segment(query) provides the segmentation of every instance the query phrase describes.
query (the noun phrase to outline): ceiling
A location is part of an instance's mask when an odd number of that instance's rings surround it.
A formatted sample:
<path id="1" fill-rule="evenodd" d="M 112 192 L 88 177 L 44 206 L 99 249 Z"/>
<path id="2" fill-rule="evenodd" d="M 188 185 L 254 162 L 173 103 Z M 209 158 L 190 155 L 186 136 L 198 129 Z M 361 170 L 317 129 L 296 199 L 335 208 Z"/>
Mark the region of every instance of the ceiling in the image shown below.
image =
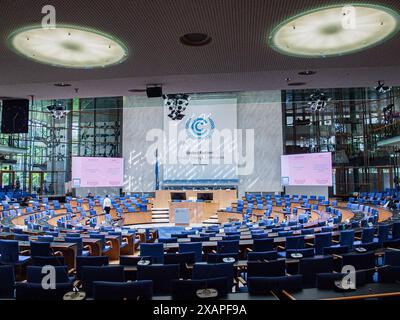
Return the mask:
<path id="1" fill-rule="evenodd" d="M 31 0 L 0 0 L 0 96 L 13 97 L 23 97 L 34 95 L 37 99 L 50 98 L 133 95 L 128 89 L 143 89 L 149 83 L 162 83 L 166 93 L 187 92 L 206 92 L 283 89 L 288 88 L 285 78 L 308 83 L 303 88 L 352 87 L 374 86 L 377 80 L 385 80 L 387 85 L 400 85 L 400 34 L 384 44 L 363 52 L 341 57 L 321 59 L 309 59 L 284 56 L 272 50 L 267 43 L 269 32 L 282 20 L 306 10 L 340 2 L 321 0 L 114 0 L 79 1 L 51 0 L 57 11 L 57 23 L 73 24 L 95 28 L 114 35 L 126 43 L 130 51 L 128 59 L 122 64 L 102 69 L 88 70 L 67 69 L 39 64 L 22 58 L 8 49 L 6 43 L 8 34 L 19 27 L 40 23 L 43 16 L 41 9 L 49 1 Z M 181 44 L 178 39 L 184 34 L 192 32 L 206 32 L 213 38 L 212 44 L 204 47 L 188 47 Z M 400 0 L 361 0 L 356 2 L 382 4 L 400 12 Z M 314 70 L 318 73 L 313 76 L 298 76 L 297 71 Z M 57 82 L 70 82 L 72 87 L 60 88 L 52 86 Z M 78 94 L 73 88 L 79 88 Z"/>

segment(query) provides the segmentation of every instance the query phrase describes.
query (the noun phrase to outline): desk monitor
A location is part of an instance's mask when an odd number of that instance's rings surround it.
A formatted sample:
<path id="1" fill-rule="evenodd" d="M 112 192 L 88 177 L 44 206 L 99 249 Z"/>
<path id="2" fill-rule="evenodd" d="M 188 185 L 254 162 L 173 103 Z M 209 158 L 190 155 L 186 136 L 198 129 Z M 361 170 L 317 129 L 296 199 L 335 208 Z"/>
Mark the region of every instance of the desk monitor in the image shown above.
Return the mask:
<path id="1" fill-rule="evenodd" d="M 210 201 L 214 200 L 213 199 L 213 193 L 198 193 L 197 196 L 197 200 Z"/>
<path id="2" fill-rule="evenodd" d="M 171 193 L 171 200 L 174 201 L 181 201 L 186 200 L 186 193 L 184 192 L 175 192 Z"/>

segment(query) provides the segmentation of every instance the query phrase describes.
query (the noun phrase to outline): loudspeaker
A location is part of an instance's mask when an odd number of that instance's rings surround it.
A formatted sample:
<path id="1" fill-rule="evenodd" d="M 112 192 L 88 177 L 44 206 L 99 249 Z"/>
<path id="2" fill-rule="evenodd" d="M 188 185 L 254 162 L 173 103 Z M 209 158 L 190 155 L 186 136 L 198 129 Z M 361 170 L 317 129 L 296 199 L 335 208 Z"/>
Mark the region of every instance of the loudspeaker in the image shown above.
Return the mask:
<path id="1" fill-rule="evenodd" d="M 157 98 L 162 97 L 162 88 L 161 86 L 157 86 L 155 87 L 147 87 L 146 91 L 148 99 L 149 98 Z"/>
<path id="2" fill-rule="evenodd" d="M 28 133 L 29 111 L 29 100 L 25 99 L 17 99 L 15 100 L 3 100 L 2 107 L 2 114 L 1 133 L 7 134 L 24 133 Z"/>

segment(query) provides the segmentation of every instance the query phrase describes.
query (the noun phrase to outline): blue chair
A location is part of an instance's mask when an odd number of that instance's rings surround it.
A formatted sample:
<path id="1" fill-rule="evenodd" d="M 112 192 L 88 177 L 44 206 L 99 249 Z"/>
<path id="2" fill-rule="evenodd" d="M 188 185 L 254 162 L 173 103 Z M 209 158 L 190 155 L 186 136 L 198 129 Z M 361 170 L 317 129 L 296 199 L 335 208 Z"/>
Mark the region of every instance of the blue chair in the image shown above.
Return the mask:
<path id="1" fill-rule="evenodd" d="M 163 264 L 164 262 L 164 247 L 162 243 L 143 243 L 141 244 L 140 245 L 140 256 L 150 256 L 151 258 L 151 262 L 154 264 Z"/>
<path id="2" fill-rule="evenodd" d="M 234 269 L 233 264 L 229 263 L 206 264 L 202 263 L 196 263 L 193 268 L 192 275 L 192 279 L 197 280 L 204 280 L 218 278 L 225 278 L 226 284 L 227 292 L 232 292 L 233 281 L 234 275 Z"/>
<path id="3" fill-rule="evenodd" d="M 91 297 L 93 292 L 93 283 L 96 281 L 119 282 L 125 282 L 124 267 L 122 266 L 83 266 L 81 270 L 82 281 L 83 287 L 88 297 Z"/>
<path id="4" fill-rule="evenodd" d="M 270 291 L 280 291 L 284 290 L 291 291 L 297 291 L 303 289 L 303 282 L 302 275 L 291 275 L 293 276 L 269 277 L 249 277 L 248 282 L 248 286 L 249 294 L 254 295 L 263 295 L 270 294 Z"/>
<path id="5" fill-rule="evenodd" d="M 364 228 L 362 232 L 361 239 L 361 243 L 370 243 L 374 241 L 374 228 Z M 355 242 L 355 244 L 358 244 L 358 242 Z"/>
<path id="6" fill-rule="evenodd" d="M 109 260 L 107 256 L 77 256 L 76 259 L 76 275 L 77 279 L 82 279 L 81 271 L 83 267 L 90 266 L 108 266 L 109 264 Z"/>
<path id="7" fill-rule="evenodd" d="M 247 276 L 248 278 L 253 277 L 284 276 L 286 275 L 286 263 L 284 259 L 280 259 L 272 261 L 264 262 L 253 261 L 249 261 L 247 265 Z"/>
<path id="8" fill-rule="evenodd" d="M 103 234 L 90 234 L 90 238 L 97 239 L 99 239 L 101 242 L 102 249 L 102 253 L 105 254 L 109 253 L 112 247 L 110 242 L 106 241 L 106 236 Z"/>
<path id="9" fill-rule="evenodd" d="M 113 231 L 109 231 L 108 234 L 111 236 L 117 236 L 119 237 L 120 249 L 121 249 L 125 248 L 128 244 L 128 242 L 124 239 L 127 239 L 123 237 L 122 232 Z"/>
<path id="10" fill-rule="evenodd" d="M 30 247 L 31 255 L 32 257 L 41 256 L 39 257 L 52 256 L 53 254 L 53 249 L 52 251 L 50 242 L 43 242 L 35 241 L 31 241 L 30 243 Z"/>
<path id="11" fill-rule="evenodd" d="M 145 266 L 141 265 L 137 265 L 137 280 L 153 280 L 153 291 L 155 295 L 167 295 L 171 293 L 171 284 L 172 280 L 179 279 L 179 275 L 180 271 L 179 269 L 179 265 L 149 265 Z"/>
<path id="12" fill-rule="evenodd" d="M 372 282 L 374 273 L 375 273 L 375 256 L 374 252 L 368 252 L 366 253 L 353 253 L 343 254 L 342 257 L 342 266 L 346 266 L 349 265 L 353 266 L 356 270 L 362 270 L 360 271 L 366 270 L 365 273 L 367 282 Z"/>
<path id="13" fill-rule="evenodd" d="M 351 249 L 353 248 L 354 240 L 354 230 L 345 230 L 340 232 L 340 246 L 347 246 Z"/>
<path id="14" fill-rule="evenodd" d="M 295 249 L 304 249 L 305 244 L 305 240 L 304 236 L 295 236 L 291 237 L 287 237 L 286 240 L 285 248 L 286 250 Z"/>
<path id="15" fill-rule="evenodd" d="M 29 262 L 31 258 L 30 256 L 26 256 L 20 255 L 18 241 L 14 240 L 0 240 L 0 263 L 8 265 L 20 265 L 25 264 Z"/>
<path id="16" fill-rule="evenodd" d="M 379 243 L 383 243 L 383 242 L 388 240 L 389 238 L 389 225 L 379 225 L 378 228 L 378 241 Z"/>
<path id="17" fill-rule="evenodd" d="M 0 266 L 0 298 L 3 299 L 9 299 L 14 298 L 15 275 L 14 271 L 14 268 L 15 267 L 6 265 L 4 266 Z"/>
<path id="18" fill-rule="evenodd" d="M 227 241 L 217 241 L 217 253 L 222 254 L 232 254 L 237 255 L 239 252 L 239 241 L 237 240 L 229 240 Z"/>
<path id="19" fill-rule="evenodd" d="M 384 260 L 384 264 L 386 265 L 400 267 L 400 251 L 396 250 L 387 250 L 385 253 Z"/>
<path id="20" fill-rule="evenodd" d="M 15 234 L 14 236 L 14 240 L 19 241 L 29 241 L 30 237 L 29 239 L 29 235 L 25 234 Z"/>
<path id="21" fill-rule="evenodd" d="M 44 235 L 46 236 L 38 236 L 37 240 L 40 242 L 47 242 L 49 243 L 54 242 L 54 237 L 49 235 Z"/>
<path id="22" fill-rule="evenodd" d="M 46 273 L 42 273 L 43 267 L 41 266 L 28 266 L 27 269 L 27 282 L 32 283 L 38 283 L 38 284 L 42 283 L 43 277 L 44 277 L 48 274 Z M 74 281 L 74 277 L 70 276 L 69 277 L 67 266 L 53 266 L 55 271 L 55 280 L 57 284 L 60 283 L 71 283 Z"/>
<path id="23" fill-rule="evenodd" d="M 395 222 L 394 224 L 393 222 L 392 229 L 392 238 L 390 239 L 395 240 L 400 239 L 400 222 Z"/>
<path id="24" fill-rule="evenodd" d="M 304 258 L 299 261 L 299 268 L 298 273 L 303 276 L 303 286 L 309 288 L 316 287 L 316 277 L 318 273 L 329 273 L 333 272 L 334 266 L 333 257 L 324 257 L 322 258 Z"/>
<path id="25" fill-rule="evenodd" d="M 66 293 L 70 292 L 74 289 L 72 283 L 59 283 L 56 285 L 56 289 L 52 290 L 47 290 L 43 289 L 42 284 L 32 283 L 19 283 L 17 282 L 15 286 L 15 294 L 16 300 L 36 300 L 55 301 L 53 300 L 61 301 Z"/>
<path id="26" fill-rule="evenodd" d="M 70 237 L 66 236 L 65 238 L 65 242 L 68 243 L 76 243 L 77 245 L 77 256 L 89 256 L 91 251 L 91 250 L 90 246 L 86 246 L 84 247 L 83 243 L 83 239 L 80 237 Z M 83 250 L 84 248 L 88 250 Z"/>
<path id="27" fill-rule="evenodd" d="M 202 260 L 202 243 L 179 243 L 179 247 L 178 252 L 181 253 L 185 253 L 194 252 L 195 254 L 195 261 L 197 262 L 201 262 Z"/>
<path id="28" fill-rule="evenodd" d="M 253 240 L 252 251 L 257 252 L 264 252 L 273 251 L 274 249 L 274 240 L 271 238 L 267 238 L 263 239 L 255 239 Z"/>
<path id="29" fill-rule="evenodd" d="M 153 282 L 149 280 L 142 280 L 144 281 L 126 282 L 117 282 L 95 281 L 93 283 L 93 296 L 94 300 L 120 300 L 118 301 L 127 300 L 131 300 L 135 301 L 140 300 L 150 300 L 153 296 Z"/>
<path id="30" fill-rule="evenodd" d="M 278 255 L 277 251 L 267 251 L 265 252 L 249 252 L 247 255 L 248 262 L 249 261 L 269 261 L 278 259 Z"/>
<path id="31" fill-rule="evenodd" d="M 332 246 L 332 235 L 329 231 L 329 233 L 324 233 L 316 234 L 314 240 L 314 244 L 315 254 L 318 255 L 322 255 L 323 253 L 323 249 L 328 247 Z"/>

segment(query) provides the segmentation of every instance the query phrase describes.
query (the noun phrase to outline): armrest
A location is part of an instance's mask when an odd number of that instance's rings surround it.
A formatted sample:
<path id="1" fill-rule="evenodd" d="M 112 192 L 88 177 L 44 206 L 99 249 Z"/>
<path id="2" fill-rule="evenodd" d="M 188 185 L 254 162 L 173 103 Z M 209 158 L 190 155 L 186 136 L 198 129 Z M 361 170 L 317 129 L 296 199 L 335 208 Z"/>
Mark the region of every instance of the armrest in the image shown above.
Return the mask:
<path id="1" fill-rule="evenodd" d="M 26 256 L 30 255 L 30 250 L 24 250 L 20 252 L 20 255 Z"/>
<path id="2" fill-rule="evenodd" d="M 354 239 L 360 241 L 361 239 L 361 237 L 354 237 Z"/>
<path id="3" fill-rule="evenodd" d="M 210 251 L 215 254 L 217 254 L 217 251 L 215 250 Z"/>
<path id="4" fill-rule="evenodd" d="M 336 254 L 332 254 L 333 257 L 339 259 L 343 259 L 343 257 L 339 255 Z"/>
<path id="5" fill-rule="evenodd" d="M 281 246 L 277 246 L 278 249 L 285 250 L 285 247 Z"/>
<path id="6" fill-rule="evenodd" d="M 247 285 L 247 283 L 242 277 L 238 277 L 236 278 L 238 282 L 239 283 L 240 283 L 245 286 Z"/>
<path id="7" fill-rule="evenodd" d="M 83 248 L 88 250 L 90 255 L 92 255 L 92 249 L 90 245 L 87 245 L 83 246 Z"/>
<path id="8" fill-rule="evenodd" d="M 110 246 L 112 249 L 113 246 L 112 241 L 108 240 L 107 242 L 106 240 L 106 244 Z"/>
<path id="9" fill-rule="evenodd" d="M 56 251 L 55 253 L 54 251 L 54 256 L 63 256 L 62 252 L 60 251 Z"/>
<path id="10" fill-rule="evenodd" d="M 333 243 L 340 243 L 340 241 L 336 240 L 332 240 Z"/>
<path id="11" fill-rule="evenodd" d="M 70 275 L 75 275 L 76 273 L 76 269 L 74 268 L 70 269 L 68 271 L 69 276 Z"/>
<path id="12" fill-rule="evenodd" d="M 310 243 L 306 243 L 306 246 L 313 247 L 314 247 L 314 244 Z"/>
<path id="13" fill-rule="evenodd" d="M 253 250 L 250 248 L 246 248 L 247 253 L 248 252 L 252 252 Z"/>

